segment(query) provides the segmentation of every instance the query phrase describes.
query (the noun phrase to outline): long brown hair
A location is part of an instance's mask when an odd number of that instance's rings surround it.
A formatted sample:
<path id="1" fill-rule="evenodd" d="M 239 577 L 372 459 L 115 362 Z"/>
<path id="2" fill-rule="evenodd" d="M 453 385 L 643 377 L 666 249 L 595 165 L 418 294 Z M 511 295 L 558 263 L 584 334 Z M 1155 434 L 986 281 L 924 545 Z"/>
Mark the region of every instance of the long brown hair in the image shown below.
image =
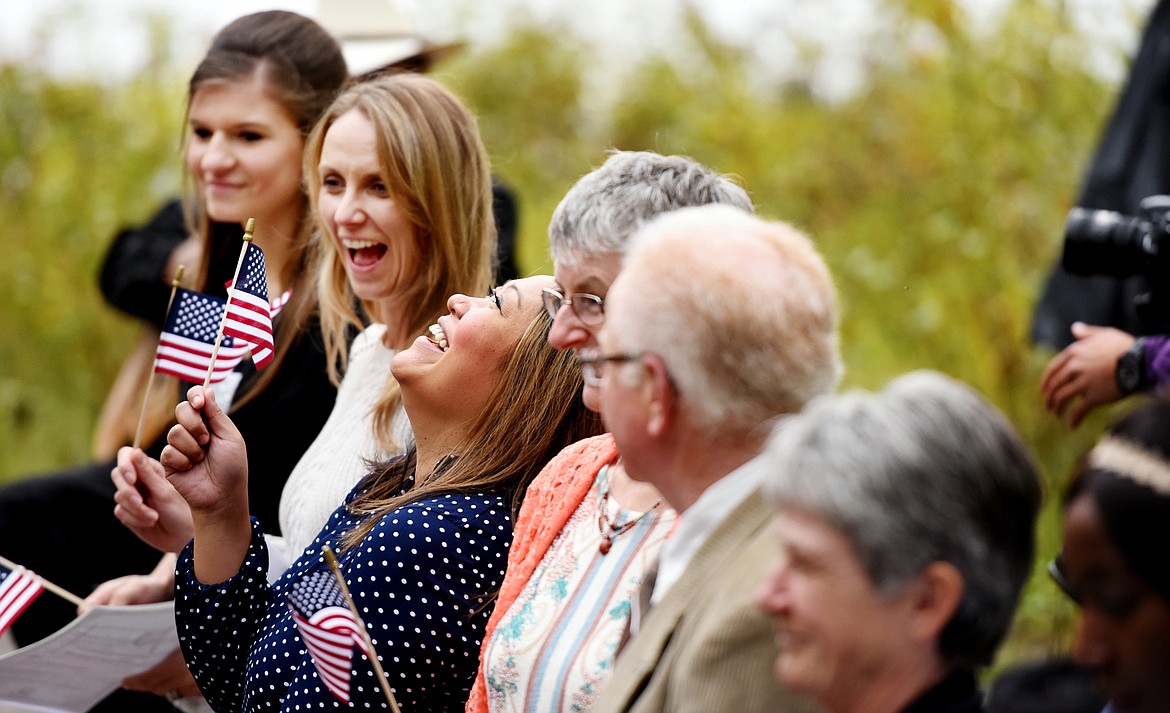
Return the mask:
<path id="1" fill-rule="evenodd" d="M 414 474 L 415 454 L 412 447 L 406 455 L 381 466 L 363 482 L 364 491 L 350 505 L 351 512 L 369 515 L 361 524 L 345 536 L 343 545 L 346 550 L 358 545 L 384 515 L 400 507 L 442 494 L 493 492 L 511 500 L 513 516 L 518 512 L 526 488 L 543 467 L 567 445 L 603 432 L 600 417 L 587 409 L 579 395 L 583 384 L 574 353 L 554 350 L 546 342 L 553 320 L 541 309 L 524 333 L 504 367 L 499 380 L 488 401 L 468 430 L 468 435 L 444 465 L 403 493 L 399 492 Z"/>
<path id="2" fill-rule="evenodd" d="M 496 250 L 496 233 L 491 211 L 491 183 L 488 159 L 473 115 L 451 92 L 427 77 L 411 74 L 397 74 L 356 83 L 340 95 L 317 124 L 305 145 L 304 172 L 313 214 L 318 212 L 319 163 L 326 133 L 336 120 L 353 109 L 361 112 L 374 126 L 378 160 L 384 181 L 413 227 L 419 264 L 398 268 L 411 275 L 405 292 L 397 297 L 404 314 L 403 323 L 390 325 L 395 350 L 405 348 L 445 311 L 449 294 L 482 294 L 491 286 L 492 260 Z M 363 328 L 369 321 L 359 313 L 337 241 L 322 224 L 316 237 L 320 262 L 318 296 L 330 378 L 337 384 L 347 361 L 346 347 L 354 331 Z M 402 448 L 391 436 L 391 421 L 402 400 L 396 380 L 389 377 L 374 412 L 373 424 L 376 440 L 385 452 L 392 453 Z M 372 303 L 361 303 L 366 316 L 376 322 L 388 321 Z"/>
<path id="3" fill-rule="evenodd" d="M 264 11 L 241 17 L 223 28 L 213 39 L 210 48 L 189 81 L 188 106 L 198 90 L 209 83 L 239 80 L 255 75 L 262 78 L 265 89 L 287 112 L 303 136 L 307 136 L 317 120 L 344 85 L 347 75 L 345 60 L 335 39 L 313 20 L 289 11 Z M 308 200 L 303 198 L 296 234 L 279 283 L 291 287 L 290 299 L 281 312 L 275 336 L 274 361 L 233 404 L 233 411 L 256 396 L 272 381 L 292 346 L 301 339 L 316 311 L 313 257 L 311 247 L 312 222 L 308 213 Z M 202 237 L 201 261 L 195 280 L 199 290 L 222 295 L 224 282 L 232 276 L 217 273 L 218 265 L 234 264 L 230 257 L 239 254 L 242 226 L 211 221 L 190 175 L 185 177 L 185 206 L 191 230 Z"/>
<path id="4" fill-rule="evenodd" d="M 304 136 L 308 134 L 315 121 L 344 84 L 347 68 L 336 41 L 314 21 L 288 11 L 267 11 L 244 16 L 224 27 L 213 39 L 210 48 L 190 79 L 187 106 L 197 90 L 205 84 L 246 78 L 261 72 L 264 88 L 286 110 Z M 280 281 L 294 290 L 278 321 L 274 364 L 248 383 L 232 404 L 233 411 L 257 396 L 275 376 L 291 347 L 301 338 L 317 310 L 310 281 L 314 273 L 309 224 L 303 205 L 292 249 Z M 138 409 L 143 400 L 145 379 L 152 369 L 158 329 L 147 329 L 123 364 L 100 415 L 95 437 L 95 456 L 111 459 L 119 447 L 135 440 Z M 186 286 L 222 297 L 227 293 L 222 284 L 232 276 L 221 265 L 233 264 L 240 247 L 242 226 L 210 221 L 193 177 L 184 173 L 183 210 L 189 234 L 200 236 L 200 263 L 191 273 L 195 280 L 184 280 Z M 179 388 L 177 377 L 157 375 L 143 422 L 140 443 L 154 443 L 173 422 L 174 395 Z M 180 146 L 185 151 L 189 137 L 185 127 Z"/>

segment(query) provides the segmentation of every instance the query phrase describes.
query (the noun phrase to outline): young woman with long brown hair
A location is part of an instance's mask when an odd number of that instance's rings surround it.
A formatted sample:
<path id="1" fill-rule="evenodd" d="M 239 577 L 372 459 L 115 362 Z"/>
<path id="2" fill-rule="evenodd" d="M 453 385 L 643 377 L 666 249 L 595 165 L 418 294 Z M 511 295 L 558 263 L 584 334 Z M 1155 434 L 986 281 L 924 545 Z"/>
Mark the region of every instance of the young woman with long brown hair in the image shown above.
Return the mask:
<path id="1" fill-rule="evenodd" d="M 301 157 L 306 135 L 346 80 L 346 66 L 337 43 L 315 22 L 293 13 L 274 11 L 241 17 L 220 31 L 190 81 L 184 145 L 188 178 L 186 203 L 193 227 L 189 254 L 199 257 L 196 279 L 186 284 L 221 297 L 234 269 L 246 218 L 256 218 L 255 243 L 265 249 L 270 296 L 290 295 L 275 322 L 275 361 L 260 372 L 244 361 L 231 378 L 215 386 L 223 398 L 231 395 L 233 418 L 249 436 L 250 456 L 273 467 L 253 482 L 251 503 L 257 514 L 275 523 L 277 498 L 287 474 L 323 424 L 337 392 L 326 376 L 326 356 L 312 337 L 316 301 L 308 259 L 311 229 L 301 175 Z M 137 539 L 112 516 L 114 487 L 109 480 L 113 461 L 85 466 L 47 478 L 32 478 L 0 491 L 0 553 L 83 595 L 98 583 L 126 573 L 147 571 L 158 559 L 158 553 Z M 14 629 L 20 643 L 27 643 L 54 631 L 75 616 L 74 606 L 43 596 L 25 614 Z M 146 451 L 160 453 L 167 422 L 156 429 L 160 437 Z M 308 407 L 297 420 L 284 419 L 295 404 Z M 175 403 L 183 392 L 173 382 L 169 388 Z"/>

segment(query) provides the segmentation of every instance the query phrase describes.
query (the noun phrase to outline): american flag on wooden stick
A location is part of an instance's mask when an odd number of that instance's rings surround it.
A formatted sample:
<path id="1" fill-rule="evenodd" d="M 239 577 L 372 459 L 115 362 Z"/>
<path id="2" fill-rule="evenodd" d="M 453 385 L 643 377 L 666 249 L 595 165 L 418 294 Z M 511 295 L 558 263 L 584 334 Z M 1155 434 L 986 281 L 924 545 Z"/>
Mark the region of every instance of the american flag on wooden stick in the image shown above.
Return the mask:
<path id="1" fill-rule="evenodd" d="M 43 588 L 39 580 L 23 567 L 11 569 L 0 566 L 0 636 L 4 633 L 8 628 L 42 592 Z"/>
<path id="2" fill-rule="evenodd" d="M 228 287 L 227 313 L 223 330 L 225 335 L 230 335 L 250 345 L 253 361 L 257 369 L 262 368 L 273 360 L 273 340 L 272 317 L 268 295 L 265 261 L 263 251 L 253 243 L 247 243 L 241 268 L 235 285 Z"/>
<path id="3" fill-rule="evenodd" d="M 347 608 L 341 592 L 331 572 L 326 570 L 310 573 L 292 585 L 287 596 L 288 605 L 321 679 L 335 696 L 344 703 L 350 703 L 349 690 L 352 669 L 351 662 L 355 645 L 371 657 L 353 613 Z"/>
<path id="4" fill-rule="evenodd" d="M 154 371 L 173 375 L 196 384 L 202 381 L 208 369 L 219 326 L 223 318 L 225 302 L 216 297 L 181 288 L 177 291 L 160 338 L 155 361 Z M 210 383 L 218 383 L 228 375 L 251 350 L 246 346 L 226 336 L 221 344 Z"/>

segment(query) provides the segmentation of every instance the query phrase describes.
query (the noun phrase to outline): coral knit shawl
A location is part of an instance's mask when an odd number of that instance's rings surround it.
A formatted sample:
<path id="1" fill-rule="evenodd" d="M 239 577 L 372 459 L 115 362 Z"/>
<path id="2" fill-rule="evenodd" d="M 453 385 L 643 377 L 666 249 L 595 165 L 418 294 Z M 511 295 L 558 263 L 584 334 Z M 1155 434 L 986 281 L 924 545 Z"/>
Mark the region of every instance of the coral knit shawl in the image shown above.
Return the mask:
<path id="1" fill-rule="evenodd" d="M 514 528 L 514 536 L 503 581 L 495 607 L 486 627 L 481 646 L 480 663 L 466 708 L 466 713 L 489 713 L 483 659 L 492 635 L 500 620 L 524 588 L 554 541 L 591 489 L 601 467 L 616 460 L 618 453 L 613 437 L 607 433 L 568 446 L 546 465 L 529 486 Z"/>

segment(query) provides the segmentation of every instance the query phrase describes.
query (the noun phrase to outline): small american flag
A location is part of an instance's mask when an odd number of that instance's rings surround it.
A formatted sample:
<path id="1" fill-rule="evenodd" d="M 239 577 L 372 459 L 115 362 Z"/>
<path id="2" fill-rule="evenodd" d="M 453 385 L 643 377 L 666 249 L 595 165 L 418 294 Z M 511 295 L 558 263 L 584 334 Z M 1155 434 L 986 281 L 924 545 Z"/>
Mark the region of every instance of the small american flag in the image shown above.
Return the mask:
<path id="1" fill-rule="evenodd" d="M 180 288 L 177 292 L 160 338 L 155 363 L 155 371 L 173 375 L 190 382 L 201 383 L 205 377 L 213 353 L 218 329 L 226 306 L 223 300 L 209 295 Z M 226 335 L 221 344 L 210 383 L 217 383 L 223 380 L 249 352 L 249 347 L 235 342 Z"/>
<path id="2" fill-rule="evenodd" d="M 355 645 L 370 656 L 353 613 L 347 608 L 337 583 L 330 571 L 318 571 L 309 574 L 291 586 L 287 599 L 288 605 L 321 679 L 335 696 L 344 703 L 348 703 L 352 656 Z"/>
<path id="3" fill-rule="evenodd" d="M 224 323 L 224 334 L 236 337 L 251 347 L 253 361 L 257 369 L 262 368 L 273 360 L 273 340 L 272 319 L 269 302 L 264 255 L 262 249 L 249 242 L 245 250 L 245 255 L 236 285 L 228 288 L 229 295 L 226 319 Z"/>
<path id="4" fill-rule="evenodd" d="M 43 588 L 39 580 L 23 567 L 18 567 L 13 570 L 0 566 L 0 636 L 4 633 L 9 627 L 42 592 Z"/>

